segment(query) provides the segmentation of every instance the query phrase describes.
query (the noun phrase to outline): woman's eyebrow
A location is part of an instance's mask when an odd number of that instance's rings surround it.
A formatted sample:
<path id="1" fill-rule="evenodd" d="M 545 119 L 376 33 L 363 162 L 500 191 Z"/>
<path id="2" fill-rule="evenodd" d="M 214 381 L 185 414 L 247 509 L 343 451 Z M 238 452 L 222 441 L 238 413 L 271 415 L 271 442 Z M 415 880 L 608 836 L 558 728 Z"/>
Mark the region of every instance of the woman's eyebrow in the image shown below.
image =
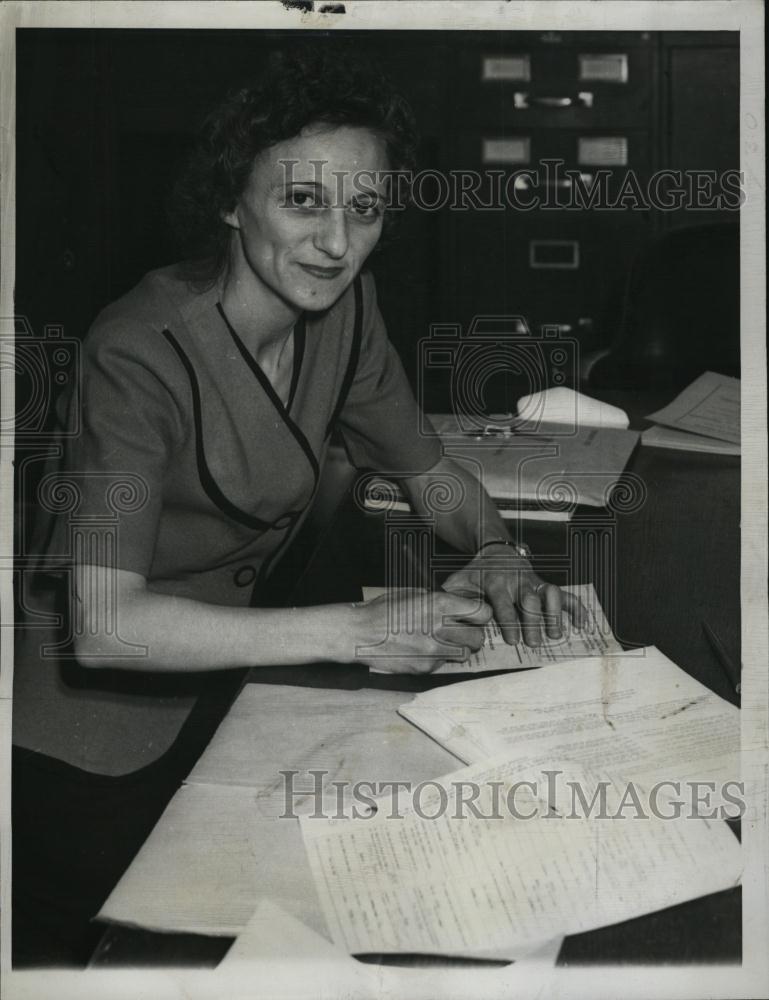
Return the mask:
<path id="1" fill-rule="evenodd" d="M 290 180 L 285 179 L 276 181 L 272 188 L 276 190 L 282 190 L 298 186 L 305 187 L 312 187 L 321 190 L 323 190 L 324 185 L 315 180 L 302 180 L 294 178 Z"/>
<path id="2" fill-rule="evenodd" d="M 296 188 L 313 189 L 319 194 L 329 195 L 335 193 L 336 189 L 329 185 L 325 185 L 316 180 L 304 180 L 293 178 L 276 181 L 272 186 L 271 190 L 278 193 L 285 194 Z M 385 200 L 386 194 L 373 187 L 361 187 L 349 193 L 346 203 L 351 204 L 363 200 L 375 200 L 380 203 Z"/>

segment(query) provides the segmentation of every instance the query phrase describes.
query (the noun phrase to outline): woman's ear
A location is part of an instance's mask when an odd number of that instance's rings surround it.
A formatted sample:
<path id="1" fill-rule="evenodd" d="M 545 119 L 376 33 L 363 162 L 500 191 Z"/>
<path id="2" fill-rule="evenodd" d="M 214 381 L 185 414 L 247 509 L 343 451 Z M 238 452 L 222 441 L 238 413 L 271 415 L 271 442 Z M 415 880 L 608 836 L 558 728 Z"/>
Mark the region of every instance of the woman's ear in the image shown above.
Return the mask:
<path id="1" fill-rule="evenodd" d="M 240 225 L 237 213 L 237 207 L 234 207 L 231 211 L 222 213 L 221 217 L 224 223 L 231 228 L 238 230 L 240 229 Z"/>

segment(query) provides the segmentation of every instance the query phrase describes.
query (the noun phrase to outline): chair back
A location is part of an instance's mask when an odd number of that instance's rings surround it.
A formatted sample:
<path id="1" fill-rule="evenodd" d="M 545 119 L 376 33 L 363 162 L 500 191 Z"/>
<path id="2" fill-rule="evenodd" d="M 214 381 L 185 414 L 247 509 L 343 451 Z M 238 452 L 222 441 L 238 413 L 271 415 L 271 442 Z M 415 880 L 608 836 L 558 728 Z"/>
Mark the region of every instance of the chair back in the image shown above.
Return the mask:
<path id="1" fill-rule="evenodd" d="M 593 365 L 589 378 L 591 388 L 682 389 L 706 369 L 738 377 L 740 372 L 739 226 L 735 223 L 716 223 L 671 230 L 651 242 L 635 260 L 628 278 L 618 335 L 606 355 Z"/>

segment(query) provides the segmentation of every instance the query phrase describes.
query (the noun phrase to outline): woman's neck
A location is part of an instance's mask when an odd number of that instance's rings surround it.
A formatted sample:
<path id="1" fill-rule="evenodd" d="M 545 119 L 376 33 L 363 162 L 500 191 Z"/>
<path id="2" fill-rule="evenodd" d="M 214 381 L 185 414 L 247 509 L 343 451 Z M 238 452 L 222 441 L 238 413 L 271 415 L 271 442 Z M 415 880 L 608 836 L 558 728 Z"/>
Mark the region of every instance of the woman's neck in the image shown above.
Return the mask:
<path id="1" fill-rule="evenodd" d="M 271 354 L 285 343 L 301 313 L 299 309 L 285 302 L 248 269 L 246 273 L 236 266 L 229 268 L 224 277 L 221 294 L 221 303 L 229 321 L 254 356 L 258 358 L 262 354 Z"/>

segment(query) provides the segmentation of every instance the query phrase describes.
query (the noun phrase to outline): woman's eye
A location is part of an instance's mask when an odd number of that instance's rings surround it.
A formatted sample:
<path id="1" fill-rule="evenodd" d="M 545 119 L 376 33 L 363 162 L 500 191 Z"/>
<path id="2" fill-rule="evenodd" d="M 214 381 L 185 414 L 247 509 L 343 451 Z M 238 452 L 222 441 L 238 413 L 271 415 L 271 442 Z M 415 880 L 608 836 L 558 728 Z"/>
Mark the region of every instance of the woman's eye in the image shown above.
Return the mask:
<path id="1" fill-rule="evenodd" d="M 322 207 L 322 203 L 315 193 L 310 191 L 290 191 L 286 197 L 286 206 L 301 209 L 313 209 Z"/>
<path id="2" fill-rule="evenodd" d="M 360 200 L 352 203 L 351 207 L 354 213 L 365 218 L 378 218 L 382 213 L 381 205 L 378 199 L 373 198 Z"/>

